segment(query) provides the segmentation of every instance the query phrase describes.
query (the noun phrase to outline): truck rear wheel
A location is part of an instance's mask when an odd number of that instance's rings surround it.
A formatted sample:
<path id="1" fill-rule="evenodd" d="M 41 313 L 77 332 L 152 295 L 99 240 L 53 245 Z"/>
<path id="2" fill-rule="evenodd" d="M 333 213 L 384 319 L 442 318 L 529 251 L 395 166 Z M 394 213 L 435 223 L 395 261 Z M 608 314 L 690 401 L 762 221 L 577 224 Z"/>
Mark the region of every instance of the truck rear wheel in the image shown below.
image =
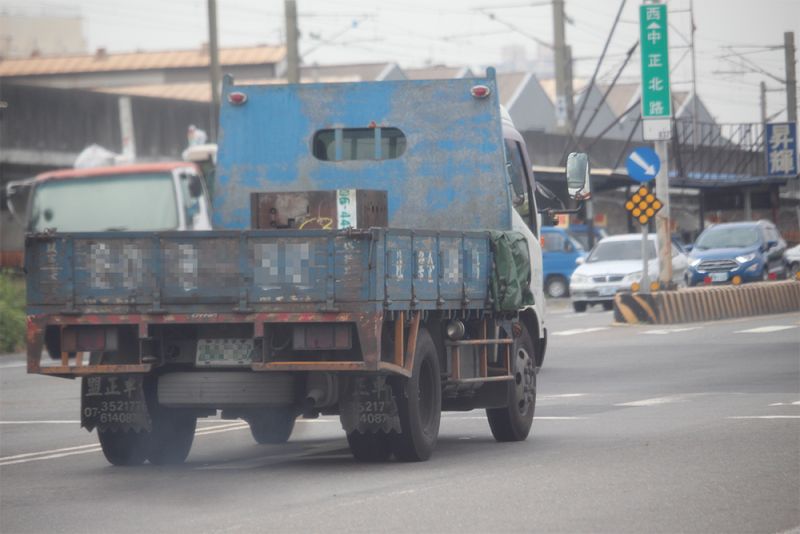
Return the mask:
<path id="1" fill-rule="evenodd" d="M 391 457 L 391 447 L 388 435 L 383 431 L 363 433 L 356 430 L 347 435 L 348 444 L 355 460 L 366 463 L 385 462 Z"/>
<path id="2" fill-rule="evenodd" d="M 418 335 L 411 378 L 399 377 L 390 378 L 397 403 L 401 429 L 401 433 L 389 433 L 391 449 L 397 459 L 401 461 L 424 461 L 430 457 L 437 442 L 441 417 L 441 384 L 439 360 L 434 342 L 426 329 L 420 327 Z"/>
<path id="3" fill-rule="evenodd" d="M 521 322 L 522 332 L 513 345 L 512 354 L 514 369 L 514 380 L 508 383 L 508 407 L 486 409 L 487 416 L 492 433 L 496 440 L 500 442 L 524 441 L 529 434 L 533 420 L 536 395 L 535 346 L 527 329 Z"/>
<path id="4" fill-rule="evenodd" d="M 246 418 L 246 420 L 250 426 L 251 433 L 256 442 L 260 444 L 281 444 L 287 442 L 293 430 L 296 417 L 295 413 L 292 409 L 288 408 L 268 408 L 253 415 Z"/>
<path id="5" fill-rule="evenodd" d="M 182 411 L 159 407 L 151 413 L 152 423 L 152 430 L 150 434 L 150 443 L 148 457 L 149 462 L 156 465 L 168 465 L 184 463 L 191 449 L 196 428 L 197 417 L 191 414 L 182 413 Z"/>
<path id="6" fill-rule="evenodd" d="M 146 460 L 150 441 L 150 432 L 136 432 L 132 430 L 123 431 L 121 430 L 105 429 L 97 428 L 99 441 L 104 455 L 108 462 L 117 466 L 129 466 L 140 465 Z"/>

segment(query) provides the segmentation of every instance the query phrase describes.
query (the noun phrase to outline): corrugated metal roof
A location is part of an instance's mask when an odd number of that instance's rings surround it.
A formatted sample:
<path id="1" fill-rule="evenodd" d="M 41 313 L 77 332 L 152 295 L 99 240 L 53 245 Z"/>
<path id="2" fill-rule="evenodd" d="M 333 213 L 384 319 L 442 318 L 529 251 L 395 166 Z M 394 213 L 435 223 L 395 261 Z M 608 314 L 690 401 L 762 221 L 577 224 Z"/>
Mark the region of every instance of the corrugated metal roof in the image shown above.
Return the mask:
<path id="1" fill-rule="evenodd" d="M 112 54 L 101 54 L 74 56 L 53 56 L 0 60 L 0 77 L 25 76 L 42 76 L 58 74 L 100 72 L 149 70 L 156 69 L 208 67 L 209 63 L 209 55 L 207 49 L 155 52 L 143 52 Z M 285 48 L 281 46 L 258 46 L 220 49 L 220 65 L 225 66 L 269 64 L 281 61 L 285 55 Z"/>

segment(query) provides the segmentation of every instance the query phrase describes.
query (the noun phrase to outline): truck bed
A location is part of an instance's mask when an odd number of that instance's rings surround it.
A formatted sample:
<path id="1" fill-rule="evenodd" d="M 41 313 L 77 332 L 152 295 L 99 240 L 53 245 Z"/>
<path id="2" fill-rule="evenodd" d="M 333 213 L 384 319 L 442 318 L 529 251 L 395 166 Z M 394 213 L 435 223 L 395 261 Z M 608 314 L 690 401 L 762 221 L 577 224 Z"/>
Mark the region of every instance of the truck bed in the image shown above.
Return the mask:
<path id="1" fill-rule="evenodd" d="M 483 309 L 487 305 L 492 257 L 489 233 L 375 228 L 364 230 L 263 230 L 144 233 L 123 232 L 28 235 L 26 253 L 28 314 L 84 314 L 250 312 L 365 312 L 383 310 Z"/>

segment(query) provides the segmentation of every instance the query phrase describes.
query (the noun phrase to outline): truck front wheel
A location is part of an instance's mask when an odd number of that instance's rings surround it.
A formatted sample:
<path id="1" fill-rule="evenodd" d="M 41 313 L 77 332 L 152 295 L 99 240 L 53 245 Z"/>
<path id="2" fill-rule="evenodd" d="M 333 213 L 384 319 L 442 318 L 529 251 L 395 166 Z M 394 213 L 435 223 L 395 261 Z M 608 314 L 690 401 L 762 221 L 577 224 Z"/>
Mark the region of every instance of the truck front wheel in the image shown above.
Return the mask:
<path id="1" fill-rule="evenodd" d="M 250 426 L 251 433 L 256 442 L 260 444 L 281 444 L 287 442 L 294 428 L 296 416 L 292 408 L 267 408 L 257 413 L 246 418 L 246 420 Z"/>
<path id="2" fill-rule="evenodd" d="M 140 465 L 146 460 L 149 446 L 150 432 L 138 432 L 131 430 L 124 431 L 116 429 L 104 429 L 98 428 L 98 436 L 103 453 L 108 462 L 117 466 L 129 466 Z"/>
<path id="3" fill-rule="evenodd" d="M 534 414 L 536 394 L 535 346 L 527 329 L 524 324 L 520 323 L 522 330 L 521 335 L 514 342 L 512 351 L 514 379 L 508 383 L 508 407 L 486 409 L 487 416 L 492 433 L 497 441 L 502 442 L 522 441 L 526 439 L 531 429 Z"/>
<path id="4" fill-rule="evenodd" d="M 399 461 L 424 461 L 430 457 L 437 442 L 441 417 L 441 388 L 440 367 L 436 347 L 426 328 L 420 328 L 418 333 L 412 374 L 411 378 L 397 377 L 390 378 L 398 406 L 401 430 L 400 434 L 392 432 L 389 436 L 392 452 Z"/>

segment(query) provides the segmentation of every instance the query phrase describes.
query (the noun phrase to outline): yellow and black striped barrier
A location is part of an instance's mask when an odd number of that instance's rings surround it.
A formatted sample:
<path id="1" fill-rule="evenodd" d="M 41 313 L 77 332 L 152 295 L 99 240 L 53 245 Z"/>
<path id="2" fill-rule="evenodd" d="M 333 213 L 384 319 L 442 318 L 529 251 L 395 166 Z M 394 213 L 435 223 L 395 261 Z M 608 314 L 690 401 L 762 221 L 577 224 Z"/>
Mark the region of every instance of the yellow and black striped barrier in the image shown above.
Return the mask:
<path id="1" fill-rule="evenodd" d="M 614 298 L 614 317 L 617 322 L 628 323 L 668 324 L 707 321 L 779 313 L 800 311 L 800 283 L 791 280 L 776 282 L 761 282 L 735 286 L 720 286 L 689 288 L 672 291 L 659 291 L 647 294 L 641 293 L 619 293 Z"/>

